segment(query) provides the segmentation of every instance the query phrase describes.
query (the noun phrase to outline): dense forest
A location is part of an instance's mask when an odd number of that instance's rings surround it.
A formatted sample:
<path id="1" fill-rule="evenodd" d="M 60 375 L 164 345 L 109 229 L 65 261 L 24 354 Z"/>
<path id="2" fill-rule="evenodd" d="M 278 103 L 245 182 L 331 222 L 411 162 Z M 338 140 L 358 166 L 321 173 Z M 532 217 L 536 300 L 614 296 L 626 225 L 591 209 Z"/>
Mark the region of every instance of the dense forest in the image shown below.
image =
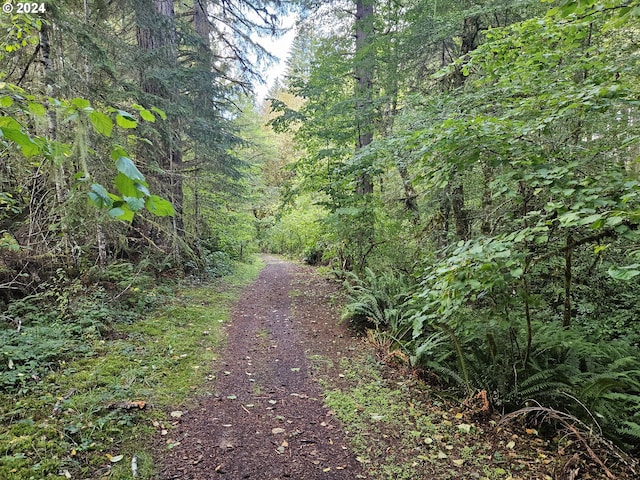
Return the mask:
<path id="1" fill-rule="evenodd" d="M 0 391 L 13 401 L 38 390 L 67 362 L 96 354 L 88 345 L 108 337 L 116 323 L 133 323 L 162 296 L 150 287 L 183 278 L 193 282 L 222 276 L 258 252 L 281 254 L 322 266 L 346 286 L 344 321 L 369 332 L 396 358 L 462 400 L 483 394 L 493 410 L 505 414 L 526 407 L 529 416 L 551 411 L 622 453 L 640 455 L 640 231 L 640 1 L 636 0 L 353 0 L 319 2 L 286 0 L 62 0 L 33 3 L 34 11 L 0 13 Z M 281 36 L 283 17 L 298 18 L 286 74 L 273 85 L 265 101 L 256 100 L 254 90 L 275 55 L 260 45 L 259 36 Z"/>

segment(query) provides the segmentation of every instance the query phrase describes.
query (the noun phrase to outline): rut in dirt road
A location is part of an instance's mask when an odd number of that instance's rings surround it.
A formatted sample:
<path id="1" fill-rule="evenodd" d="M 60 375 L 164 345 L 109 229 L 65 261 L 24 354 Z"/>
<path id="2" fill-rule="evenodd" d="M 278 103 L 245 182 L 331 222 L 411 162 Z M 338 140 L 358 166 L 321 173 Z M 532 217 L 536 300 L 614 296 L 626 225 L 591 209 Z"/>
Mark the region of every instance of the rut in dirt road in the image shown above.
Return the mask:
<path id="1" fill-rule="evenodd" d="M 339 355 L 346 345 L 338 339 L 345 337 L 336 324 L 336 316 L 326 304 L 332 290 L 327 281 L 315 275 L 312 270 L 271 257 L 265 257 L 266 266 L 256 281 L 243 292 L 227 331 L 227 345 L 216 367 L 218 371 L 209 396 L 201 398 L 195 406 L 181 417 L 179 425 L 171 435 L 179 443 L 163 460 L 161 479 L 209 480 L 217 478 L 234 480 L 247 479 L 274 480 L 291 479 L 302 480 L 363 478 L 359 464 L 348 449 L 339 425 L 324 406 L 319 388 L 312 380 L 307 359 L 308 354 Z M 295 289 L 295 306 L 292 310 L 291 292 Z"/>

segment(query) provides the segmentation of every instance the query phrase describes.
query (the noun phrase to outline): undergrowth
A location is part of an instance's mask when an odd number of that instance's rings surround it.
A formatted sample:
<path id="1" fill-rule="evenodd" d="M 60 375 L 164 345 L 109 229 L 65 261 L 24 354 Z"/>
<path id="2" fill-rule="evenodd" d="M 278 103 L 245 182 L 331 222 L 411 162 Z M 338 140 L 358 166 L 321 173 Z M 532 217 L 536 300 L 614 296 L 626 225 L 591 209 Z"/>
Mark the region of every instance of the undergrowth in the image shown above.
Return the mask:
<path id="1" fill-rule="evenodd" d="M 145 447 L 152 433 L 163 426 L 167 409 L 184 401 L 211 374 L 210 367 L 221 339 L 220 326 L 227 320 L 230 306 L 235 302 L 240 288 L 256 277 L 261 264 L 238 264 L 233 274 L 216 282 L 192 286 L 172 286 L 156 287 L 146 278 L 140 283 L 128 281 L 116 290 L 120 306 L 108 301 L 107 286 L 98 286 L 88 295 L 79 295 L 84 287 L 71 285 L 71 290 L 54 289 L 38 298 L 24 299 L 8 311 L 12 321 L 20 317 L 20 331 L 15 327 L 0 331 L 4 340 L 12 340 L 3 345 L 3 390 L 0 394 L 0 478 L 7 480 L 39 479 L 49 477 L 130 479 L 131 475 L 131 459 L 135 454 L 138 465 L 138 478 L 148 479 L 154 476 L 153 459 Z M 39 315 L 47 301 L 52 308 Z"/>
<path id="2" fill-rule="evenodd" d="M 450 479 L 475 478 L 484 480 L 518 478 L 525 479 L 550 480 L 554 461 L 547 459 L 545 442 L 534 435 L 520 443 L 517 454 L 509 443 L 512 433 L 496 428 L 496 422 L 486 418 L 475 418 L 473 414 L 452 406 L 453 404 L 437 397 L 437 392 L 414 378 L 400 376 L 371 355 L 364 347 L 352 358 L 340 362 L 341 380 L 326 376 L 322 381 L 325 392 L 325 402 L 341 423 L 352 448 L 368 478 L 383 480 L 420 480 L 426 478 Z M 319 371 L 324 368 L 316 361 Z"/>
<path id="3" fill-rule="evenodd" d="M 594 336 L 595 318 L 588 321 L 583 317 L 570 328 L 563 328 L 554 320 L 543 320 L 544 309 L 530 321 L 532 344 L 528 345 L 528 326 L 521 310 L 514 309 L 517 294 L 492 293 L 496 303 L 489 307 L 479 294 L 467 301 L 464 296 L 475 291 L 458 286 L 459 292 L 446 289 L 446 283 L 436 284 L 433 291 L 426 290 L 428 284 L 412 285 L 400 276 L 387 273 L 377 274 L 367 269 L 361 278 L 349 275 L 348 296 L 344 317 L 353 323 L 378 329 L 387 338 L 388 349 L 402 352 L 395 357 L 410 357 L 412 365 L 421 369 L 436 383 L 457 393 L 460 399 L 468 398 L 480 391 L 486 391 L 493 408 L 502 414 L 524 407 L 529 402 L 566 412 L 588 425 L 595 435 L 606 437 L 624 450 L 633 454 L 640 454 L 640 353 L 628 340 L 637 336 L 634 332 L 607 338 L 603 334 L 612 326 L 602 319 L 601 334 Z"/>

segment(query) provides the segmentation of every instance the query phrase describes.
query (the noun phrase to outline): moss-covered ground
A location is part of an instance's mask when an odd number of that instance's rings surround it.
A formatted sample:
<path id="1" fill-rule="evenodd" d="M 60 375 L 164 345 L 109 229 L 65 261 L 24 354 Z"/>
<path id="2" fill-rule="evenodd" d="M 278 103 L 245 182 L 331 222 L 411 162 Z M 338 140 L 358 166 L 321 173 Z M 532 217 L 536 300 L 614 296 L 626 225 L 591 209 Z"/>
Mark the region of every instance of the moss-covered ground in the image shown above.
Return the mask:
<path id="1" fill-rule="evenodd" d="M 227 320 L 241 289 L 256 277 L 263 265 L 256 261 L 252 264 L 238 264 L 233 275 L 204 284 L 164 288 L 165 302 L 136 320 L 113 324 L 108 332 L 100 338 L 90 337 L 82 358 L 62 361 L 50 373 L 21 393 L 0 393 L 0 480 L 19 480 L 53 478 L 132 479 L 132 459 L 139 479 L 151 479 L 155 472 L 149 440 L 154 433 L 165 429 L 169 411 L 197 393 L 207 378 L 213 376 L 212 366 L 223 341 L 221 327 Z M 157 293 L 151 288 L 146 294 L 152 296 Z"/>

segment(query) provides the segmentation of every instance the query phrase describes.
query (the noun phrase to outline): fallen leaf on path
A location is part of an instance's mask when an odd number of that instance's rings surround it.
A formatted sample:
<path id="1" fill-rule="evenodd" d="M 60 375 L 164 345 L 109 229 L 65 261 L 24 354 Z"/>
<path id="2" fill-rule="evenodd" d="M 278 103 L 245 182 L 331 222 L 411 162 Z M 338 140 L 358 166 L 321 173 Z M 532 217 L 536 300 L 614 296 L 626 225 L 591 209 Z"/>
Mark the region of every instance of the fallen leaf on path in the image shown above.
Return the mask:
<path id="1" fill-rule="evenodd" d="M 465 460 L 463 459 L 455 459 L 451 461 L 457 466 L 462 466 L 464 464 Z"/>
<path id="2" fill-rule="evenodd" d="M 277 427 L 275 428 L 273 428 L 271 432 L 273 433 L 271 434 L 281 434 L 285 432 L 285 429 Z"/>
<path id="3" fill-rule="evenodd" d="M 180 418 L 183 414 L 183 412 L 181 411 L 172 411 L 170 414 L 171 417 L 176 418 Z"/>
<path id="4" fill-rule="evenodd" d="M 116 463 L 120 461 L 125 457 L 122 455 L 113 456 L 107 455 L 107 456 L 112 463 Z"/>
<path id="5" fill-rule="evenodd" d="M 462 423 L 464 424 L 459 424 L 457 428 L 461 431 L 465 433 L 470 433 L 470 432 L 473 427 L 472 425 Z"/>
<path id="6" fill-rule="evenodd" d="M 228 395 L 226 398 L 230 400 L 234 400 L 238 398 L 237 397 L 236 395 Z"/>

